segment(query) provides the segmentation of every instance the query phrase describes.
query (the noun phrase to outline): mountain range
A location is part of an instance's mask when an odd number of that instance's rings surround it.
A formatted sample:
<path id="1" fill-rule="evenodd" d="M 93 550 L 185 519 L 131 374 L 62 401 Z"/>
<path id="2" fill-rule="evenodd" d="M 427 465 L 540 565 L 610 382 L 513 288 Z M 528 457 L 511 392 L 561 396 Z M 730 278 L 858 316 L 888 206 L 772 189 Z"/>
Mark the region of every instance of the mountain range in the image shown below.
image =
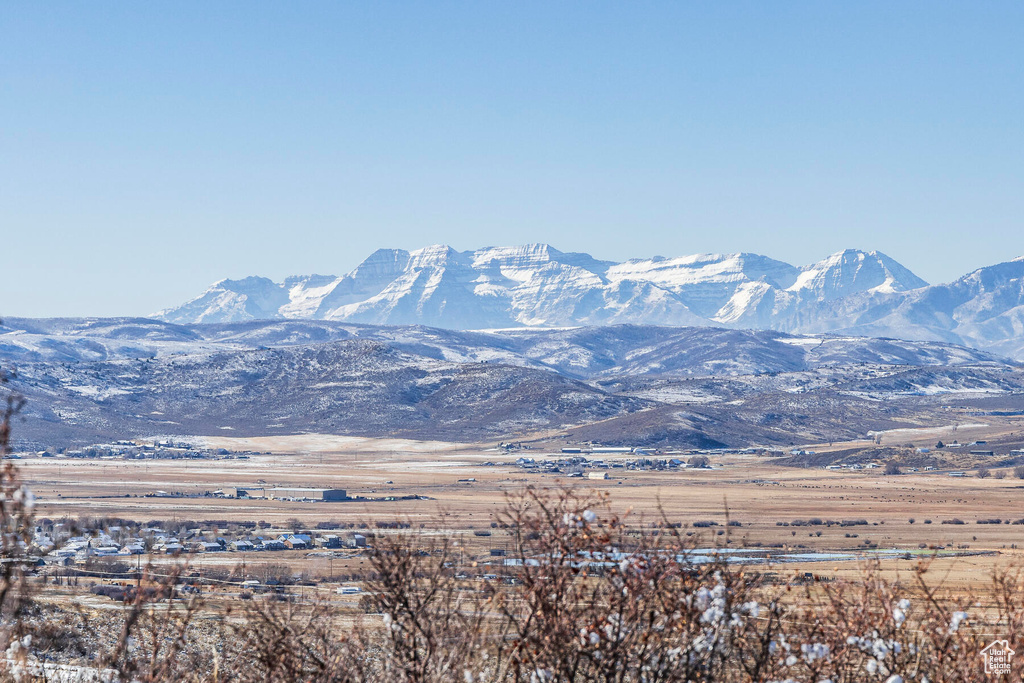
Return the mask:
<path id="1" fill-rule="evenodd" d="M 598 260 L 584 253 L 565 253 L 543 243 L 514 247 L 491 247 L 463 253 L 441 244 L 416 250 L 380 249 L 344 276 L 311 275 L 290 277 L 279 283 L 260 277 L 218 281 L 189 302 L 157 313 L 156 319 L 177 324 L 232 323 L 254 320 L 301 319 L 384 325 L 421 325 L 458 330 L 595 326 L 622 324 L 766 329 L 799 334 L 832 333 L 961 344 L 1024 360 L 1024 257 L 980 269 L 947 284 L 929 285 L 895 260 L 878 251 L 844 250 L 813 264 L 799 267 L 758 254 L 706 254 L 615 262 Z"/>
<path id="2" fill-rule="evenodd" d="M 944 343 L 722 328 L 618 325 L 554 329 L 522 328 L 470 331 L 414 326 L 380 326 L 317 320 L 267 320 L 183 325 L 146 319 L 7 319 L 0 323 L 0 367 L 13 371 L 7 384 L 0 384 L 0 401 L 12 390 L 29 399 L 14 429 L 19 446 L 30 450 L 156 435 L 245 436 L 314 433 L 474 442 L 537 437 L 616 444 L 685 447 L 786 445 L 838 438 L 862 438 L 869 431 L 949 423 L 952 413 L 1024 409 L 1024 366 L 980 350 Z"/>

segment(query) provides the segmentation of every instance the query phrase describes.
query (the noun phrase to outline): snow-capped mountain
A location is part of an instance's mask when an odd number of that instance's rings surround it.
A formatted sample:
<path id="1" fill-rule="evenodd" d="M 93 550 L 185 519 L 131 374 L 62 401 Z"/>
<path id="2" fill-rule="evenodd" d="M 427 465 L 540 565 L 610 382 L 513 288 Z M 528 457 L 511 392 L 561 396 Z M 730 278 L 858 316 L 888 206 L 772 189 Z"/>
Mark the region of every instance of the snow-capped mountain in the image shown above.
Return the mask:
<path id="1" fill-rule="evenodd" d="M 871 299 L 873 295 L 897 294 L 926 287 L 927 283 L 890 257 L 876 251 L 868 252 L 846 250 L 832 255 L 816 263 L 803 267 L 789 286 L 779 287 L 764 279 L 743 283 L 725 306 L 716 313 L 715 320 L 733 326 L 799 331 L 834 331 L 847 326 L 851 312 L 844 310 L 842 302 L 855 299 L 859 302 Z M 830 310 L 842 312 L 834 320 L 829 317 Z M 829 320 L 825 325 L 821 324 L 823 318 Z"/>
<path id="2" fill-rule="evenodd" d="M 919 289 L 901 296 L 878 301 L 848 328 L 851 332 L 874 336 L 890 336 L 906 339 L 947 341 L 982 348 L 1006 356 L 1024 359 L 1024 256 L 1011 261 L 979 269 L 950 283 Z"/>
<path id="3" fill-rule="evenodd" d="M 931 286 L 893 259 L 878 251 L 843 250 L 811 265 L 798 267 L 757 254 L 702 254 L 672 258 L 657 257 L 617 263 L 598 260 L 586 254 L 561 252 L 544 243 L 514 247 L 490 247 L 462 253 L 442 244 L 415 250 L 379 249 L 346 276 L 294 276 L 279 284 L 260 277 L 219 281 L 199 296 L 181 306 L 160 312 L 156 317 L 169 323 L 222 323 L 264 319 L 308 319 L 384 325 L 418 324 L 455 329 L 633 324 L 771 329 L 799 333 L 849 332 L 858 334 L 963 343 L 1018 357 L 1024 356 L 1024 259 L 981 269 L 950 284 Z"/>

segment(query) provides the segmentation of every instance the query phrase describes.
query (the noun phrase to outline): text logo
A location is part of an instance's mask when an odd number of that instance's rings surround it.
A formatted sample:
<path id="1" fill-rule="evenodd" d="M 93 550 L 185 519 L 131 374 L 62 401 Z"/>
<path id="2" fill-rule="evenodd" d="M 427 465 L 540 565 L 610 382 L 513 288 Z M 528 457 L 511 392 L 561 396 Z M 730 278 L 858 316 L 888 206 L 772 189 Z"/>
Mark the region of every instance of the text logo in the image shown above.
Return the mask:
<path id="1" fill-rule="evenodd" d="M 1011 659 L 1015 652 L 1010 648 L 1007 640 L 1003 639 L 994 641 L 982 650 L 981 654 L 984 659 L 984 669 L 986 674 L 995 675 L 1010 674 Z"/>

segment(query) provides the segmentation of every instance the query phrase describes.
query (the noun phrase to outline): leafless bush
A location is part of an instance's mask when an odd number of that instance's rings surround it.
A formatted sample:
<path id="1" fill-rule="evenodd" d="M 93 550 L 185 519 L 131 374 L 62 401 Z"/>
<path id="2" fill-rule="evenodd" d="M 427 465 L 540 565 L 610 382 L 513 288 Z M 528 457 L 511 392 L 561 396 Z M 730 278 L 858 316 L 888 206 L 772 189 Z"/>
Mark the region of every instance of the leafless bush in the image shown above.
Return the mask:
<path id="1" fill-rule="evenodd" d="M 346 632 L 336 628 L 335 615 L 323 605 L 301 608 L 289 603 L 253 601 L 247 602 L 242 621 L 232 627 L 232 638 L 224 656 L 224 663 L 216 668 L 224 679 L 249 683 L 289 683 L 293 681 L 314 681 L 318 683 L 354 683 L 358 681 L 384 680 L 375 673 L 373 665 L 380 662 L 373 652 L 379 649 L 380 638 L 371 630 L 355 628 Z"/>
<path id="2" fill-rule="evenodd" d="M 514 531 L 519 565 L 513 573 L 516 583 L 510 590 L 492 589 L 495 603 L 513 635 L 509 652 L 511 680 L 569 681 L 607 681 L 762 680 L 776 669 L 769 647 L 780 626 L 781 606 L 770 590 L 761 604 L 754 597 L 757 580 L 741 571 L 731 573 L 719 562 L 698 564 L 689 561 L 693 549 L 670 524 L 658 525 L 657 533 L 631 534 L 621 518 L 611 513 L 604 497 L 580 497 L 570 490 L 553 494 L 529 488 L 523 496 L 511 501 L 504 519 Z"/>
<path id="3" fill-rule="evenodd" d="M 20 483 L 16 469 L 11 461 L 5 459 L 0 467 L 0 650 L 8 652 L 8 659 L 19 664 L 25 659 L 22 646 L 22 618 L 30 599 L 26 578 L 31 562 L 27 549 L 31 541 L 34 501 L 31 491 Z M 24 399 L 15 393 L 5 390 L 4 406 L 0 412 L 0 457 L 8 455 L 12 421 L 24 405 Z M 8 382 L 7 375 L 0 369 L 0 387 Z"/>

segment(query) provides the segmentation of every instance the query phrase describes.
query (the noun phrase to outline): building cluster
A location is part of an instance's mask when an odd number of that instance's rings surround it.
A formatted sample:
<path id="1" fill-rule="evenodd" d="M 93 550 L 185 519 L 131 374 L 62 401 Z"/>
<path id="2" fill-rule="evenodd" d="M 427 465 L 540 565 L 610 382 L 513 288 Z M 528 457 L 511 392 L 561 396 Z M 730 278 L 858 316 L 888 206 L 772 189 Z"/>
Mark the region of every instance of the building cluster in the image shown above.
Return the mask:
<path id="1" fill-rule="evenodd" d="M 609 470 L 665 470 L 685 468 L 689 466 L 686 461 L 676 457 L 664 458 L 656 458 L 644 457 L 638 458 L 609 460 L 588 458 L 582 455 L 575 455 L 568 457 L 544 459 L 521 457 L 515 460 L 513 464 L 523 470 L 548 474 L 558 474 L 570 477 L 606 478 Z M 593 475 L 604 474 L 605 476 L 589 476 Z"/>
<path id="2" fill-rule="evenodd" d="M 715 448 L 676 450 L 636 446 L 569 446 L 561 448 L 561 454 L 566 455 L 592 455 L 605 456 L 612 455 L 623 456 L 627 455 L 648 456 L 665 456 L 726 455 L 732 454 L 753 455 L 782 455 L 782 451 L 775 451 L 761 447 L 731 448 Z"/>
<path id="3" fill-rule="evenodd" d="M 831 464 L 823 467 L 824 469 L 833 471 L 844 470 L 856 471 L 869 469 L 872 470 L 882 468 L 881 464 L 877 462 L 868 462 L 866 463 L 853 463 Z M 915 472 L 918 469 L 913 468 Z"/>
<path id="4" fill-rule="evenodd" d="M 305 501 L 336 502 L 349 500 L 346 490 L 340 489 L 311 488 L 299 487 L 263 487 L 259 486 L 243 487 L 226 487 L 214 492 L 214 495 L 229 498 L 267 499 L 274 500 Z"/>
<path id="5" fill-rule="evenodd" d="M 124 558 L 146 554 L 180 554 L 226 552 L 266 552 L 292 550 L 331 549 L 358 549 L 366 547 L 366 536 L 353 532 L 331 533 L 267 532 L 263 534 L 250 534 L 230 540 L 216 533 L 197 528 L 178 533 L 172 533 L 159 527 L 144 527 L 133 535 L 126 534 L 122 528 L 115 526 L 90 536 L 80 535 L 62 537 L 60 524 L 47 534 L 37 528 L 32 545 L 41 555 L 44 563 L 63 566 L 87 564 L 91 560 L 102 558 Z"/>
<path id="6" fill-rule="evenodd" d="M 122 440 L 109 443 L 102 443 L 76 449 L 48 449 L 34 453 L 20 453 L 15 456 L 21 458 L 32 455 L 44 458 L 97 458 L 135 460 L 154 459 L 171 459 L 246 460 L 258 453 L 251 451 L 237 452 L 222 448 L 208 448 L 198 447 L 187 442 L 175 442 L 171 440 L 140 441 Z"/>

